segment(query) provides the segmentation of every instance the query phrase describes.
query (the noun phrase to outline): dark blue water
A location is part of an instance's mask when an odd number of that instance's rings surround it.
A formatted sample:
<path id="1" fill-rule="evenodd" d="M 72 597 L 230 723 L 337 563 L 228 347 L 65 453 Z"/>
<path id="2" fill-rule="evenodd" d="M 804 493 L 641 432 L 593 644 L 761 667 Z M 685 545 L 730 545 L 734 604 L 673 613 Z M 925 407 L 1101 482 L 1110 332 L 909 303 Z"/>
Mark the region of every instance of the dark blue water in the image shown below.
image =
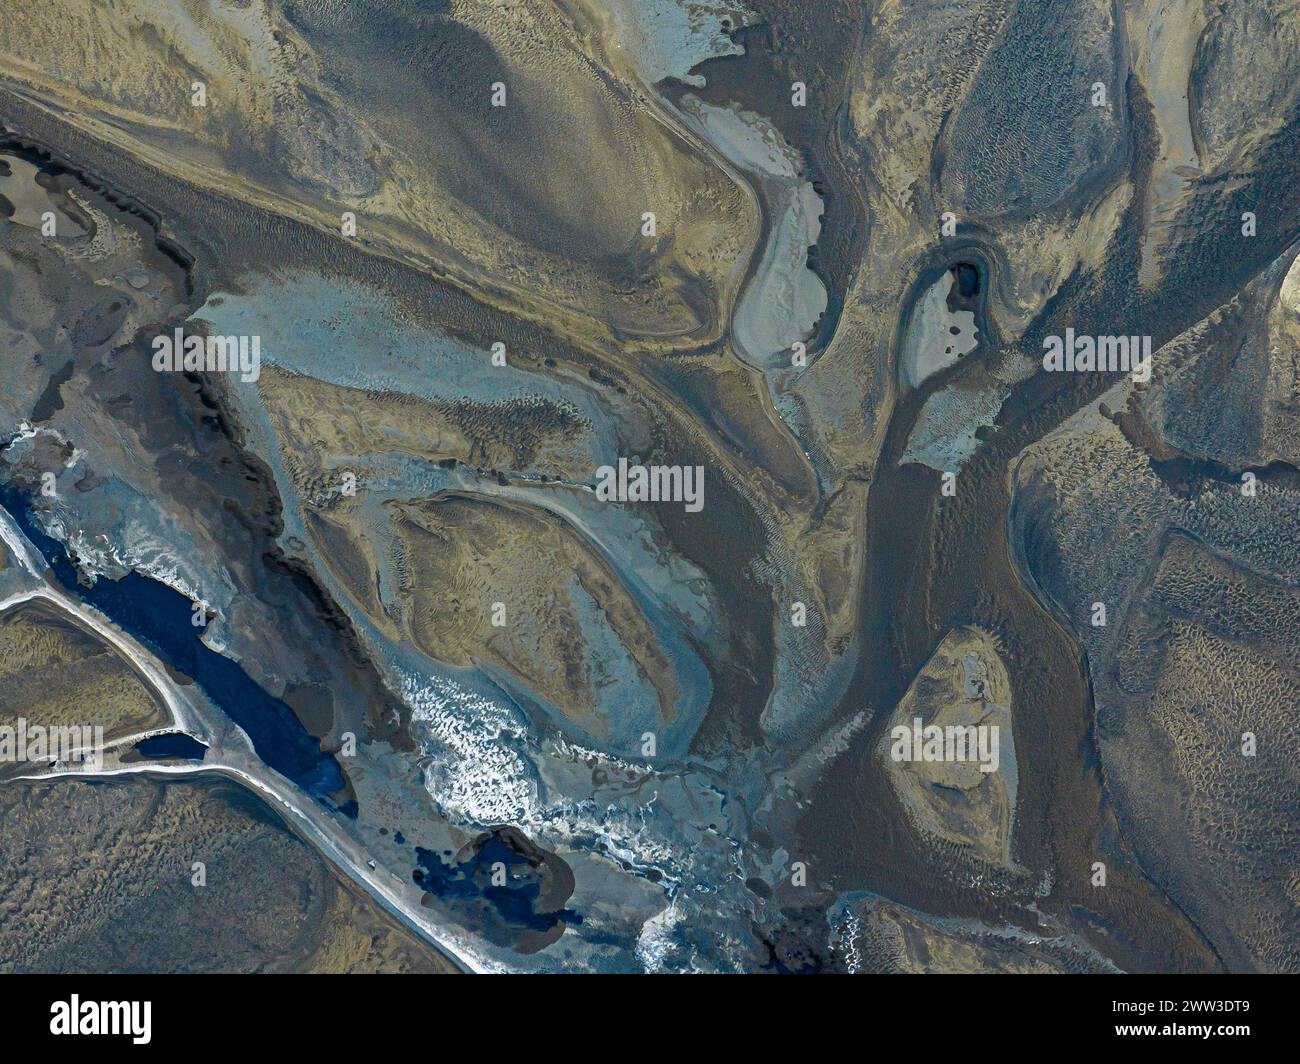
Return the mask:
<path id="1" fill-rule="evenodd" d="M 446 864 L 437 853 L 420 847 L 414 849 L 420 867 L 412 877 L 423 889 L 444 900 L 484 900 L 490 903 L 500 918 L 510 925 L 535 931 L 548 931 L 560 924 L 576 925 L 582 922 L 581 914 L 567 908 L 552 912 L 537 912 L 536 907 L 541 888 L 539 869 L 498 836 L 494 835 L 484 840 L 473 855 L 458 863 Z M 500 861 L 507 869 L 507 885 L 492 885 L 492 865 Z"/>
<path id="2" fill-rule="evenodd" d="M 0 502 L 47 561 L 60 585 L 88 604 L 92 605 L 177 670 L 194 679 L 223 711 L 247 733 L 259 758 L 325 804 L 324 798 L 346 786 L 338 761 L 320 749 L 319 740 L 310 735 L 290 708 L 257 685 L 238 663 L 207 648 L 199 639 L 202 630 L 192 624 L 193 603 L 168 585 L 133 572 L 116 581 L 100 576 L 91 588 L 82 585 L 62 545 L 42 531 L 27 497 L 7 486 L 0 486 Z M 340 810 L 355 818 L 356 804 L 350 802 Z"/>
<path id="3" fill-rule="evenodd" d="M 207 747 L 190 736 L 183 733 L 171 733 L 143 739 L 134 746 L 134 751 L 147 758 L 174 758 L 202 761 L 207 751 Z"/>

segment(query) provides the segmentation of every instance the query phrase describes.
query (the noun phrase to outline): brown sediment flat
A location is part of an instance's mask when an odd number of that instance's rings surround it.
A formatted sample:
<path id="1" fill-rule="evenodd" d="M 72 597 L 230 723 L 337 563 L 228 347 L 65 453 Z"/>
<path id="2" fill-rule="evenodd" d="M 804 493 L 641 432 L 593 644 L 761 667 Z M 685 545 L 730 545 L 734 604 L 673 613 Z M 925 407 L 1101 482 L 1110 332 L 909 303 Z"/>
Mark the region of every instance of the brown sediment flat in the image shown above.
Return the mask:
<path id="1" fill-rule="evenodd" d="M 138 776 L 95 781 L 10 782 L 0 789 L 0 857 L 6 870 L 0 889 L 0 972 L 455 972 L 454 965 L 395 920 L 299 839 L 261 798 L 227 779 L 166 780 Z M 204 864 L 205 885 L 194 885 L 195 861 Z"/>
<path id="2" fill-rule="evenodd" d="M 0 722 L 8 723 L 21 716 L 33 725 L 103 727 L 105 741 L 168 725 L 171 717 L 157 692 L 132 663 L 77 618 L 44 600 L 29 600 L 0 613 Z"/>
<path id="3" fill-rule="evenodd" d="M 1009 868 L 1016 776 L 1013 713 L 1014 694 L 994 640 L 974 626 L 950 631 L 900 700 L 891 723 L 890 740 L 878 752 L 893 785 L 917 829 L 935 842 L 956 844 L 975 858 Z M 893 728 L 912 730 L 918 718 L 924 726 L 989 729 L 984 735 L 997 734 L 997 761 L 981 762 L 968 746 L 953 761 L 924 759 L 914 747 L 895 761 Z M 979 757 L 993 754 L 991 744 L 978 746 Z"/>
<path id="4" fill-rule="evenodd" d="M 588 595 L 628 655 L 628 666 L 641 672 L 657 690 L 661 718 L 665 727 L 675 719 L 679 688 L 666 655 L 646 621 L 609 566 L 560 520 L 531 508 L 483 498 L 451 496 L 416 505 L 392 504 L 392 526 L 405 560 L 397 596 L 402 603 L 407 637 L 430 657 L 463 667 L 480 660 L 497 664 L 602 739 L 610 729 L 601 709 L 597 668 L 611 665 L 594 661 L 586 641 L 577 594 Z M 494 626 L 493 608 L 498 600 L 505 613 Z"/>

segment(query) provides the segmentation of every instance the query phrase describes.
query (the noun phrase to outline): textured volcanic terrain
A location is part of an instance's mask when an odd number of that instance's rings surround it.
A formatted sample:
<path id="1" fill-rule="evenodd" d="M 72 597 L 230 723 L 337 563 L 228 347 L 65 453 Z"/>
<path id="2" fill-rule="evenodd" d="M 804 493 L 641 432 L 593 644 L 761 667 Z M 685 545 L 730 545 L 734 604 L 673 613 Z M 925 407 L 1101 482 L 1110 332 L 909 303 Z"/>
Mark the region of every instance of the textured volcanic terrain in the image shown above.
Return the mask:
<path id="1" fill-rule="evenodd" d="M 0 764 L 1 966 L 15 970 L 1280 971 L 1300 968 L 1300 612 L 1300 11 L 1285 0 L 818 0 L 363 0 L 46 0 L 0 22 L 0 719 L 104 726 L 110 754 L 102 767 Z M 995 765 L 892 752 L 912 724 L 999 733 Z M 178 337 L 257 353 L 257 365 L 159 365 L 157 344 Z M 1142 367 L 1043 362 L 1062 337 L 1152 356 Z M 140 736 L 175 729 L 202 742 L 203 757 L 130 752 Z"/>

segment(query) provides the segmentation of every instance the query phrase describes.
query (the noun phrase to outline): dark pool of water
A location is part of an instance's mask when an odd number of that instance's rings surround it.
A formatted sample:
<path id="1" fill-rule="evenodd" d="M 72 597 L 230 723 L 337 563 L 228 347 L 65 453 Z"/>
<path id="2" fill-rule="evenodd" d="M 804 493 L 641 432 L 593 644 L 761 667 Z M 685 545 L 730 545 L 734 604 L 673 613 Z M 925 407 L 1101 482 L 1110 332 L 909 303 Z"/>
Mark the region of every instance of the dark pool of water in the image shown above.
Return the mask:
<path id="1" fill-rule="evenodd" d="M 420 847 L 414 848 L 419 866 L 412 878 L 422 889 L 444 900 L 487 901 L 501 920 L 514 927 L 543 932 L 552 930 L 561 924 L 579 924 L 583 920 L 578 913 L 567 908 L 541 913 L 537 909 L 542 887 L 540 869 L 499 836 L 494 834 L 480 841 L 475 852 L 461 860 L 446 864 L 438 854 Z M 506 868 L 505 884 L 495 885 L 492 881 L 494 866 L 498 863 Z"/>
<path id="2" fill-rule="evenodd" d="M 145 758 L 172 759 L 181 759 L 202 761 L 208 749 L 204 744 L 183 733 L 171 733 L 143 739 L 135 745 L 134 751 Z"/>

